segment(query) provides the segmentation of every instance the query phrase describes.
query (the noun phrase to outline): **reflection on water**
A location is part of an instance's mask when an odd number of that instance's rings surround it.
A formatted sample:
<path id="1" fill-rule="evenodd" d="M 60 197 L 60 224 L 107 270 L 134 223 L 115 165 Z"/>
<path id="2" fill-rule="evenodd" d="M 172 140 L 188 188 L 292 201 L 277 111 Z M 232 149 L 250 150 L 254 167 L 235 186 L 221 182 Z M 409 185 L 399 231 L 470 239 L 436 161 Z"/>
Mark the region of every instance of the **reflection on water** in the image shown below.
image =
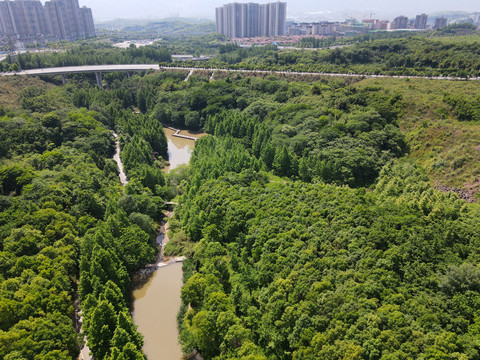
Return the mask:
<path id="1" fill-rule="evenodd" d="M 170 166 L 165 168 L 165 171 L 168 172 L 182 164 L 188 164 L 192 153 L 194 148 L 195 142 L 191 140 L 171 136 L 174 132 L 172 129 L 164 128 L 168 141 L 168 150 Z M 204 133 L 199 133 L 191 132 L 186 130 L 182 130 L 181 134 L 191 136 L 197 137 L 201 137 L 207 135 Z"/>
<path id="2" fill-rule="evenodd" d="M 148 282 L 139 289 L 133 291 L 133 296 L 134 302 L 133 317 L 140 333 L 144 334 L 144 351 L 149 360 L 177 360 L 181 359 L 182 355 L 181 349 L 178 343 L 178 335 L 176 317 L 181 304 L 180 294 L 182 283 L 182 263 L 177 263 L 158 269 L 151 277 Z"/>

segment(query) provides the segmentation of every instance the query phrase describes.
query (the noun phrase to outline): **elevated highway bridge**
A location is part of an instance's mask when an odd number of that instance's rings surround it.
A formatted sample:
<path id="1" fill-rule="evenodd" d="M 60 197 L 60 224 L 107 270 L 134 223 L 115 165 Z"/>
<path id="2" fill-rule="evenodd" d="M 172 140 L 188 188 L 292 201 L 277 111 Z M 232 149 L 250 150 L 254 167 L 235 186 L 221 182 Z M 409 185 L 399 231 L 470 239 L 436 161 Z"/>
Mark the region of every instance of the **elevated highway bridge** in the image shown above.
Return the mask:
<path id="1" fill-rule="evenodd" d="M 56 75 L 61 75 L 63 83 L 65 84 L 65 75 L 81 73 L 95 73 L 98 87 L 103 87 L 102 80 L 102 73 L 109 72 L 127 72 L 130 77 L 131 72 L 138 71 L 155 70 L 159 70 L 160 66 L 157 64 L 122 64 L 118 65 L 93 65 L 79 66 L 59 67 L 24 70 L 12 73 L 3 73 L 2 76 L 22 75 L 33 76 Z"/>

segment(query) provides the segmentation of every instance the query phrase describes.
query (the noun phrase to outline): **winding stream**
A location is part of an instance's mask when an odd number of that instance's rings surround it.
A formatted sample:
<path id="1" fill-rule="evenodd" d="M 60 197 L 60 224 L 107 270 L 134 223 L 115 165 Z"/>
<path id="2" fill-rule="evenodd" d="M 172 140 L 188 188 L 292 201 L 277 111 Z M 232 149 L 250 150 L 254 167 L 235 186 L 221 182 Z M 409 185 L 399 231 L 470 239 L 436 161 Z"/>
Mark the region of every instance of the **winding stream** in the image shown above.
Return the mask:
<path id="1" fill-rule="evenodd" d="M 150 266 L 151 270 L 139 287 L 133 291 L 132 315 L 140 333 L 144 334 L 144 352 L 150 360 L 179 360 L 182 356 L 181 348 L 178 343 L 177 316 L 181 303 L 180 295 L 182 283 L 182 264 L 171 259 L 164 260 L 161 256 L 159 262 Z M 168 141 L 168 148 L 170 167 L 166 169 L 167 172 L 181 165 L 189 162 L 194 146 L 194 141 L 171 136 L 175 131 L 165 129 Z M 164 235 L 161 231 L 156 239 L 160 247 L 164 242 Z M 191 134 L 197 137 L 198 134 Z"/>

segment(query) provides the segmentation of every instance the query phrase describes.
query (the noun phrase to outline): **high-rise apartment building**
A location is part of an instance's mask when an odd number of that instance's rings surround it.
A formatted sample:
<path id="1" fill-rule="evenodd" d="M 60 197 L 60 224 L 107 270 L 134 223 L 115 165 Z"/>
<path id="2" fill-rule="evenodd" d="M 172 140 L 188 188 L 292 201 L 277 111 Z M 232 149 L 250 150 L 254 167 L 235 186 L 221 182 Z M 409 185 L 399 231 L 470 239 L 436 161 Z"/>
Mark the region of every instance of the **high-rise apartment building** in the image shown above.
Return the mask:
<path id="1" fill-rule="evenodd" d="M 426 29 L 428 17 L 428 15 L 424 14 L 420 14 L 422 15 L 417 15 L 413 26 L 414 29 Z"/>
<path id="2" fill-rule="evenodd" d="M 236 38 L 263 36 L 276 36 L 285 35 L 286 31 L 286 3 L 281 2 L 267 4 L 247 3 L 235 3 L 227 4 L 222 7 L 216 9 L 216 31 L 229 37 Z"/>
<path id="3" fill-rule="evenodd" d="M 407 29 L 409 21 L 407 17 L 403 16 L 398 16 L 400 17 L 396 17 L 392 23 L 391 28 L 394 29 Z"/>
<path id="4" fill-rule="evenodd" d="M 13 1 L 5 0 L 0 2 L 0 37 L 12 37 L 19 40 L 75 40 L 87 37 L 95 36 L 95 31 L 91 9 L 84 7 L 80 9 L 78 0 L 54 0 L 46 1 L 44 7 L 39 0 L 17 0 Z"/>
<path id="5" fill-rule="evenodd" d="M 447 25 L 447 18 L 441 17 L 435 19 L 434 29 L 436 29 L 436 30 L 445 28 Z"/>

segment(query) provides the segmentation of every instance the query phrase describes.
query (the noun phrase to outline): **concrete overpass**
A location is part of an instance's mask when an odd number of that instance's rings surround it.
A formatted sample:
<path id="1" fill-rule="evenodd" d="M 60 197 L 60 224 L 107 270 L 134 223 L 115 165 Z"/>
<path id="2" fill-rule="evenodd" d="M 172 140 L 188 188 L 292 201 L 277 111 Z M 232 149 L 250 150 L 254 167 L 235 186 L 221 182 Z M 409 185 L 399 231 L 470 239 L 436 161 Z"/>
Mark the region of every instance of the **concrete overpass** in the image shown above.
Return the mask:
<path id="1" fill-rule="evenodd" d="M 102 73 L 107 72 L 126 72 L 130 76 L 131 72 L 136 71 L 159 70 L 160 66 L 157 64 L 122 64 L 120 65 L 97 65 L 75 66 L 66 67 L 46 68 L 24 70 L 12 73 L 3 73 L 2 76 L 24 75 L 31 76 L 54 75 L 61 75 L 63 83 L 65 84 L 65 75 L 81 73 L 95 73 L 98 87 L 102 87 Z"/>

